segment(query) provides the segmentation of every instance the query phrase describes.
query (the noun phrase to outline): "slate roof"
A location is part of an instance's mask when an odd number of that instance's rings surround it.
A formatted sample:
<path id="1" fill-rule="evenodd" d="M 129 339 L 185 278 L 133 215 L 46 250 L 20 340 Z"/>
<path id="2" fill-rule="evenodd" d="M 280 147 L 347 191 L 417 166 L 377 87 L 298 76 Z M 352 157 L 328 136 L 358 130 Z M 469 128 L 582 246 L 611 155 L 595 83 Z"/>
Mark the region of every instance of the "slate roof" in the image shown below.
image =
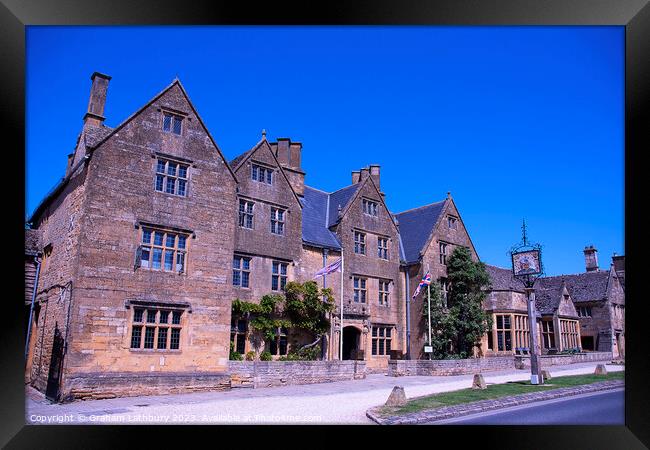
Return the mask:
<path id="1" fill-rule="evenodd" d="M 233 170 L 234 171 L 237 169 L 239 164 L 251 153 L 259 146 L 257 145 L 251 149 L 243 153 L 236 157 L 232 160 L 229 163 Z"/>
<path id="2" fill-rule="evenodd" d="M 562 290 L 563 281 L 562 278 L 555 277 L 551 278 L 545 278 L 539 279 L 535 293 L 535 304 L 537 311 L 544 315 L 550 314 L 552 315 L 558 308 L 560 303 Z M 569 293 L 571 295 L 570 290 Z"/>
<path id="3" fill-rule="evenodd" d="M 319 247 L 330 248 L 339 250 L 341 247 L 336 235 L 328 229 L 327 222 L 328 200 L 331 194 L 306 186 L 304 192 L 304 197 L 300 200 L 303 205 L 302 214 L 302 237 L 304 242 L 315 245 Z"/>
<path id="4" fill-rule="evenodd" d="M 342 211 L 343 211 L 354 195 L 362 183 L 361 182 L 347 186 L 329 194 L 329 208 L 328 227 L 337 224 L 339 219 L 338 212 L 339 205 Z"/>
<path id="5" fill-rule="evenodd" d="M 490 277 L 493 291 L 518 291 L 523 292 L 523 285 L 513 277 L 511 269 L 507 269 L 486 264 L 486 270 Z"/>
<path id="6" fill-rule="evenodd" d="M 404 255 L 406 264 L 418 261 L 420 256 L 420 252 L 426 243 L 445 205 L 445 200 L 439 202 L 402 212 L 395 215 L 399 226 L 399 230 L 404 248 Z"/>
<path id="7" fill-rule="evenodd" d="M 573 302 L 601 301 L 606 299 L 609 277 L 609 271 L 603 270 L 576 274 L 542 278 L 538 282 L 542 288 L 550 288 L 562 283 L 563 278 L 566 283 L 569 293 Z"/>

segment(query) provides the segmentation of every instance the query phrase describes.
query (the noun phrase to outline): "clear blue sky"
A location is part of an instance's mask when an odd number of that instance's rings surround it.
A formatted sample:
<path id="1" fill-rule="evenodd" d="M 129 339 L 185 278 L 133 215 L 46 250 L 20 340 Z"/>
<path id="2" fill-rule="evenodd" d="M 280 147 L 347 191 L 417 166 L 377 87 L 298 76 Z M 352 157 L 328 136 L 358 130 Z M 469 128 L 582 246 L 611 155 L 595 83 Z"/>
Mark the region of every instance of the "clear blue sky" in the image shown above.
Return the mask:
<path id="1" fill-rule="evenodd" d="M 178 76 L 227 159 L 231 159 L 253 146 L 266 128 L 270 140 L 285 136 L 303 143 L 303 167 L 308 185 L 330 192 L 350 183 L 350 172 L 371 163 L 381 164 L 381 182 L 390 210 L 398 212 L 443 199 L 450 190 L 483 262 L 509 267 L 508 249 L 521 238 L 521 218 L 526 218 L 530 238 L 542 244 L 547 275 L 584 272 L 583 247 L 591 243 L 599 249 L 600 266 L 608 269 L 612 253 L 624 254 L 624 27 L 39 27 L 27 27 L 27 96 L 26 213 L 30 213 L 64 174 L 66 161 L 75 144 L 87 105 L 91 75 L 95 70 L 111 75 L 105 112 L 107 126 L 116 126 Z"/>

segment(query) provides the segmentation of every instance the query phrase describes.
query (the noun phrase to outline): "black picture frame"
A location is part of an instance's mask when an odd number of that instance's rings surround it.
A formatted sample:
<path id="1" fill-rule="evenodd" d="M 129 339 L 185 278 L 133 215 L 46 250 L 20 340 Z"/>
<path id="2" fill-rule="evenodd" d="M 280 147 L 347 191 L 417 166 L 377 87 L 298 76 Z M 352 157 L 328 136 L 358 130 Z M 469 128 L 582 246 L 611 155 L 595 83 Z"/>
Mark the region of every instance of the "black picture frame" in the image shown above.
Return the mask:
<path id="1" fill-rule="evenodd" d="M 625 150 L 626 188 L 626 254 L 629 272 L 626 292 L 633 300 L 627 304 L 626 403 L 626 425 L 611 427 L 462 427 L 444 426 L 406 430 L 402 428 L 303 427 L 298 443 L 331 440 L 330 445 L 341 445 L 350 431 L 363 437 L 362 444 L 357 438 L 355 445 L 370 445 L 373 440 L 391 446 L 385 439 L 386 432 L 412 446 L 424 445 L 422 439 L 430 439 L 431 445 L 479 445 L 483 448 L 573 449 L 578 448 L 642 448 L 650 443 L 648 396 L 648 361 L 644 331 L 644 302 L 635 296 L 641 292 L 635 255 L 642 247 L 628 244 L 637 241 L 639 225 L 644 224 L 636 201 L 642 191 L 641 165 L 633 161 L 648 149 L 644 144 L 650 119 L 648 113 L 650 35 L 650 8 L 645 0 L 500 0 L 479 2 L 470 0 L 398 1 L 381 0 L 352 2 L 334 1 L 319 3 L 282 4 L 275 2 L 252 5 L 247 2 L 201 1 L 182 3 L 166 0 L 125 1 L 51 0 L 3 0 L 0 9 L 2 111 L 5 162 L 15 169 L 16 183 L 24 181 L 25 116 L 25 25 L 122 25 L 229 24 L 424 25 L 510 26 L 515 25 L 602 25 L 625 26 L 626 60 Z M 146 430 L 153 427 L 75 426 L 26 426 L 24 414 L 23 352 L 25 339 L 24 313 L 21 298 L 24 289 L 21 256 L 23 250 L 24 196 L 10 194 L 5 200 L 5 222 L 16 239 L 9 239 L 10 271 L 5 272 L 6 292 L 2 358 L 2 397 L 1 444 L 9 448 L 102 448 L 135 441 L 124 436 L 125 429 L 146 439 L 149 446 L 168 443 L 168 438 L 188 429 L 179 426 Z M 214 427 L 196 427 L 183 437 L 201 446 L 200 433 L 214 446 L 227 445 L 228 435 L 250 445 L 249 428 L 227 427 L 215 433 Z M 277 437 L 278 443 L 289 445 L 286 437 L 295 437 L 294 431 L 279 426 L 260 430 L 266 437 L 266 445 Z M 576 168 L 576 177 L 585 176 Z"/>

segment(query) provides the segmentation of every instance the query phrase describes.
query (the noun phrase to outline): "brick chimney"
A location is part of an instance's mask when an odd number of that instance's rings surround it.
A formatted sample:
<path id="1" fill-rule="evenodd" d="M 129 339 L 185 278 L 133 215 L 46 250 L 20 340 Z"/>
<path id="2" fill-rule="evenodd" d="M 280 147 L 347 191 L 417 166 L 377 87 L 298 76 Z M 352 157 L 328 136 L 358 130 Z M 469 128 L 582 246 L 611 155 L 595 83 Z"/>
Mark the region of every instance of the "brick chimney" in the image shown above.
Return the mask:
<path id="1" fill-rule="evenodd" d="M 360 171 L 353 171 L 351 172 L 352 176 L 352 184 L 355 184 L 359 182 L 360 180 Z"/>
<path id="2" fill-rule="evenodd" d="M 271 147 L 275 152 L 276 157 L 287 175 L 292 186 L 298 195 L 304 196 L 304 182 L 305 174 L 301 168 L 301 163 L 302 143 L 298 142 L 291 142 L 291 138 L 278 138 L 276 143 L 270 143 Z"/>
<path id="3" fill-rule="evenodd" d="M 92 83 L 87 112 L 84 117 L 84 126 L 93 126 L 98 127 L 102 125 L 105 119 L 103 115 L 106 101 L 106 94 L 111 77 L 107 75 L 98 72 L 94 72 L 91 77 Z"/>
<path id="4" fill-rule="evenodd" d="M 597 271 L 599 269 L 598 265 L 597 254 L 597 249 L 592 245 L 586 247 L 583 251 L 585 256 L 585 264 L 587 272 Z"/>

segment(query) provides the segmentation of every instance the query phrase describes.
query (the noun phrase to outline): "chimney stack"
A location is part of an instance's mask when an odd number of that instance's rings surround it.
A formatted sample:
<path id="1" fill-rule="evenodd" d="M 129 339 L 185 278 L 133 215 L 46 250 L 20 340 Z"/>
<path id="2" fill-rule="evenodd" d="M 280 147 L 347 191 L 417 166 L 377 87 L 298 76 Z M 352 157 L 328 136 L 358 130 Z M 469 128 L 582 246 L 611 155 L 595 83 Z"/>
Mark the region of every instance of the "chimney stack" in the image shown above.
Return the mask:
<path id="1" fill-rule="evenodd" d="M 352 184 L 355 184 L 359 182 L 360 180 L 360 171 L 352 171 Z"/>
<path id="2" fill-rule="evenodd" d="M 373 181 L 376 185 L 379 191 L 380 189 L 381 191 L 380 184 L 380 165 L 374 164 L 369 165 L 370 175 Z"/>
<path id="3" fill-rule="evenodd" d="M 597 253 L 597 249 L 592 245 L 586 246 L 584 250 L 586 271 L 589 272 L 596 271 L 600 268 L 598 266 Z"/>
<path id="4" fill-rule="evenodd" d="M 93 126 L 97 127 L 102 126 L 105 119 L 103 115 L 105 106 L 107 89 L 111 77 L 107 75 L 98 72 L 94 72 L 91 77 L 92 83 L 87 112 L 84 117 L 84 126 Z"/>
<path id="5" fill-rule="evenodd" d="M 276 158 L 284 170 L 295 192 L 300 196 L 304 196 L 304 182 L 305 174 L 302 170 L 301 163 L 302 143 L 298 142 L 291 142 L 291 138 L 278 138 L 276 143 L 270 143 L 271 148 L 275 153 Z"/>

